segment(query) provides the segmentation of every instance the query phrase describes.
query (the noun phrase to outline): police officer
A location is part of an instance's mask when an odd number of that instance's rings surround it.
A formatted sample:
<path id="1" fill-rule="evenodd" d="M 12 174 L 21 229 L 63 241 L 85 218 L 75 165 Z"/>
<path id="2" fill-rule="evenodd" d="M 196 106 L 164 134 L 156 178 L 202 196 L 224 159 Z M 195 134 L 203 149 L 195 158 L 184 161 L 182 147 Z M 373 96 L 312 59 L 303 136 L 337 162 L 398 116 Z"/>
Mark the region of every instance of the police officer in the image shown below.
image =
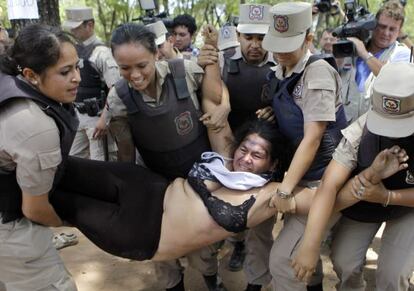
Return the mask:
<path id="1" fill-rule="evenodd" d="M 136 153 L 132 138 L 132 136 L 126 121 L 126 117 L 120 116 L 113 117 L 109 119 L 105 117 L 105 111 L 103 111 L 98 124 L 104 125 L 101 129 L 98 135 L 99 137 L 101 132 L 105 133 L 106 123 L 109 122 L 109 128 L 116 141 L 118 149 L 118 161 L 136 161 L 143 164 L 142 158 Z M 183 59 L 183 55 L 178 49 L 174 47 L 174 35 L 168 31 L 162 20 L 145 25 L 149 30 L 155 34 L 155 43 L 157 47 L 157 54 L 158 60 L 166 60 L 180 58 L 178 59 Z M 156 264 L 162 264 L 161 262 Z"/>
<path id="2" fill-rule="evenodd" d="M 343 131 L 343 137 L 324 176 L 323 181 L 317 192 L 310 212 L 304 240 L 294 260 L 295 271 L 301 279 L 305 279 L 316 264 L 315 258 L 319 255 L 320 242 L 336 199 L 335 209 L 340 201 L 354 205 L 342 211 L 343 215 L 335 228 L 331 257 L 336 272 L 340 280 L 337 285 L 337 290 L 365 290 L 366 284 L 362 274 L 366 252 L 382 223 L 386 222 L 382 235 L 375 280 L 376 290 L 409 290 L 409 280 L 414 269 L 414 238 L 412 227 L 414 220 L 413 202 L 414 188 L 414 164 L 412 159 L 414 146 L 414 87 L 412 81 L 414 77 L 414 65 L 406 63 L 389 63 L 382 68 L 373 85 L 372 108 Z M 400 161 L 395 162 L 389 154 L 403 157 Z M 346 200 L 341 198 L 342 193 L 352 193 Z"/>
<path id="3" fill-rule="evenodd" d="M 158 48 L 158 60 L 165 60 L 177 58 L 184 58 L 184 56 L 174 45 L 174 41 L 175 37 L 173 33 L 169 32 L 165 25 L 162 21 L 157 21 L 157 22 L 146 25 L 150 31 L 152 31 L 156 36 L 156 44 Z"/>
<path id="4" fill-rule="evenodd" d="M 238 41 L 238 37 L 236 27 L 232 25 L 223 25 L 225 26 L 221 27 L 218 33 L 217 46 L 220 52 L 223 56 L 220 60 L 220 61 L 224 61 L 225 58 L 228 58 L 233 56 L 236 52 L 236 50 L 240 50 L 240 42 Z M 220 63 L 220 67 L 222 68 L 224 63 Z"/>
<path id="5" fill-rule="evenodd" d="M 147 167 L 169 179 L 186 176 L 192 165 L 200 156 L 202 152 L 210 149 L 208 138 L 204 126 L 199 119 L 202 115 L 198 93 L 201 89 L 203 100 L 207 99 L 220 103 L 222 91 L 221 79 L 217 85 L 208 70 L 204 71 L 194 62 L 181 59 L 174 59 L 167 61 L 156 61 L 157 55 L 154 34 L 144 27 L 136 24 L 129 23 L 121 26 L 114 31 L 111 43 L 115 59 L 120 67 L 120 71 L 124 79 L 118 82 L 108 95 L 108 109 L 104 114 L 108 119 L 118 116 L 127 116 L 134 143 Z M 165 268 L 160 270 L 167 275 L 167 288 L 174 290 L 184 290 L 182 273 L 164 263 Z M 207 262 L 206 269 L 210 266 L 214 268 L 210 281 L 214 281 L 211 288 L 222 288 L 216 276 L 217 264 L 211 265 Z"/>
<path id="6" fill-rule="evenodd" d="M 283 227 L 275 241 L 270 254 L 270 270 L 273 277 L 273 287 L 277 290 L 306 290 L 306 285 L 297 281 L 290 267 L 291 256 L 295 253 L 297 245 L 300 241 L 304 231 L 307 217 L 294 214 L 295 210 L 295 194 L 293 190 L 297 185 L 312 188 L 317 186 L 330 159 L 334 148 L 341 138 L 340 130 L 346 126 L 345 114 L 341 102 L 340 87 L 341 81 L 338 73 L 329 63 L 316 56 L 312 56 L 309 49 L 312 39 L 310 28 L 312 24 L 312 5 L 304 2 L 285 2 L 273 6 L 271 10 L 271 23 L 268 32 L 263 40 L 263 47 L 269 51 L 273 51 L 278 64 L 271 79 L 271 93 L 273 97 L 273 109 L 279 128 L 293 146 L 294 154 L 287 172 L 270 203 L 275 202 L 278 211 L 285 213 Z M 319 269 L 309 286 L 309 290 L 322 290 L 322 273 Z"/>
<path id="7" fill-rule="evenodd" d="M 77 46 L 78 55 L 83 60 L 80 67 L 82 78 L 75 105 L 80 121 L 80 125 L 71 150 L 70 154 L 75 156 L 97 160 L 116 160 L 116 146 L 110 134 L 107 139 L 96 138 L 100 127 L 95 128 L 99 119 L 99 115 L 104 106 L 108 89 L 112 87 L 120 78 L 118 68 L 113 58 L 109 49 L 98 39 L 94 33 L 94 20 L 92 8 L 86 7 L 79 8 L 70 8 L 66 9 L 66 20 L 63 24 L 64 28 L 70 30 L 82 43 Z"/>
<path id="8" fill-rule="evenodd" d="M 240 7 L 240 16 L 238 26 L 237 24 L 238 39 L 240 43 L 240 50 L 234 55 L 229 58 L 225 58 L 224 64 L 222 70 L 222 77 L 229 90 L 231 107 L 232 109 L 229 115 L 229 121 L 230 125 L 233 130 L 239 126 L 248 119 L 256 118 L 256 111 L 270 105 L 270 100 L 266 100 L 263 94 L 263 87 L 266 82 L 266 76 L 269 72 L 271 67 L 275 65 L 272 54 L 268 53 L 262 46 L 262 41 L 270 23 L 269 14 L 270 5 L 262 4 L 242 4 Z"/>
<path id="9" fill-rule="evenodd" d="M 209 290 L 225 290 L 224 286 L 218 276 L 218 263 L 217 256 L 220 243 L 217 243 L 212 245 L 191 253 L 186 256 L 190 266 L 202 273 L 205 281 Z M 172 36 L 170 36 L 162 20 L 154 23 L 145 25 L 149 30 L 155 34 L 155 43 L 158 49 L 158 56 L 160 60 L 183 59 L 183 54 L 173 47 L 171 40 Z M 178 259 L 172 261 L 158 262 L 154 262 L 156 273 L 161 274 L 161 280 L 174 281 L 174 278 L 181 278 L 183 269 Z"/>
<path id="10" fill-rule="evenodd" d="M 48 226 L 62 226 L 62 222 L 49 202 L 49 195 L 62 176 L 64 164 L 69 152 L 78 124 L 71 102 L 75 99 L 80 80 L 78 65 L 78 57 L 72 40 L 69 35 L 56 28 L 36 24 L 25 27 L 21 30 L 9 55 L 2 56 L 0 62 L 0 138 L 0 281 L 4 282 L 7 290 L 60 290 L 65 291 L 78 290 L 52 243 L 52 233 Z"/>

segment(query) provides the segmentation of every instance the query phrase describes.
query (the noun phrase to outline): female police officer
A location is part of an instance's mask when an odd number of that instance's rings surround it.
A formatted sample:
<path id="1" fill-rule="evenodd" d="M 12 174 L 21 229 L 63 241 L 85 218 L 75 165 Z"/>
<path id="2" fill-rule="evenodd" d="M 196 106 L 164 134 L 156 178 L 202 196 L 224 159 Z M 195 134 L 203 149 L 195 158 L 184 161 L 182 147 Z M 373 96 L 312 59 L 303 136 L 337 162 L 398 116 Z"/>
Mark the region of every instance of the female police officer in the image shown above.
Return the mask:
<path id="1" fill-rule="evenodd" d="M 306 216 L 292 215 L 295 211 L 295 194 L 292 190 L 298 185 L 312 188 L 316 186 L 331 158 L 332 153 L 341 136 L 340 129 L 345 127 L 346 121 L 340 98 L 340 78 L 337 72 L 326 61 L 313 57 L 308 50 L 312 37 L 309 31 L 312 24 L 312 9 L 310 3 L 298 2 L 285 2 L 273 6 L 271 10 L 272 22 L 262 44 L 266 50 L 274 52 L 278 65 L 275 69 L 275 77 L 271 81 L 270 91 L 273 96 L 273 109 L 280 129 L 294 147 L 295 152 L 288 170 L 273 200 L 279 211 L 284 212 L 292 212 L 285 216 L 284 226 L 274 243 L 270 257 L 270 268 L 273 278 L 274 287 L 278 290 L 306 290 L 306 286 L 297 281 L 289 265 L 291 255 L 296 251 L 295 247 L 300 240 L 305 227 Z M 321 283 L 321 277 L 315 276 L 311 284 L 314 288 Z"/>
<path id="2" fill-rule="evenodd" d="M 60 178 L 64 162 L 68 154 L 78 123 L 70 104 L 75 99 L 80 79 L 77 54 L 70 37 L 59 29 L 40 25 L 31 25 L 21 31 L 9 53 L 2 57 L 0 63 L 0 85 L 2 89 L 0 93 L 0 223 L 0 281 L 4 282 L 7 290 L 76 290 L 76 286 L 52 244 L 52 233 L 46 226 L 62 226 L 62 221 L 49 202 L 48 196 Z"/>

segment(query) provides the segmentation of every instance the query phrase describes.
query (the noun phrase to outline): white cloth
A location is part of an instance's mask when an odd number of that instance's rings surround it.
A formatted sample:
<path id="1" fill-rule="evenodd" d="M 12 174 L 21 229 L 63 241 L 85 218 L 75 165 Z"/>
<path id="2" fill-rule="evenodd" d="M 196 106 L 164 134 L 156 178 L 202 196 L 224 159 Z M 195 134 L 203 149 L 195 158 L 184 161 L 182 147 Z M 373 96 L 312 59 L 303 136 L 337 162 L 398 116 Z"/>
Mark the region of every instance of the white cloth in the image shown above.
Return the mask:
<path id="1" fill-rule="evenodd" d="M 199 163 L 200 166 L 207 168 L 210 172 L 221 184 L 227 188 L 237 190 L 248 190 L 256 187 L 260 187 L 267 183 L 270 179 L 266 179 L 259 175 L 253 173 L 247 172 L 230 171 L 224 166 L 225 162 L 223 157 L 217 153 L 213 152 L 204 152 L 201 156 L 202 162 Z"/>

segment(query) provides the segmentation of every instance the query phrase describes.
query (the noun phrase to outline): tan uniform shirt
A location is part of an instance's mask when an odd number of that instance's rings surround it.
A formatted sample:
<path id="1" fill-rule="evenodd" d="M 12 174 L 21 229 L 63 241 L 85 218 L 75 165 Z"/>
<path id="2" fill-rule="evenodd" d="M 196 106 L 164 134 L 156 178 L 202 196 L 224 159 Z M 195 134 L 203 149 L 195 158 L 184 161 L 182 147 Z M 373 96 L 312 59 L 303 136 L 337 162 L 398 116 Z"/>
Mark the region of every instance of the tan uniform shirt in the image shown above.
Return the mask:
<path id="1" fill-rule="evenodd" d="M 186 71 L 186 80 L 189 92 L 196 109 L 200 109 L 200 106 L 197 95 L 197 91 L 201 85 L 204 72 L 202 68 L 192 61 L 184 60 L 184 64 Z M 157 96 L 156 100 L 146 95 L 141 92 L 144 101 L 150 106 L 154 107 L 159 106 L 163 104 L 164 100 L 161 99 L 162 87 L 164 83 L 166 77 L 170 72 L 167 61 L 160 61 L 156 63 L 156 76 Z M 105 115 L 106 119 L 106 123 L 108 124 L 111 118 L 114 117 L 126 116 L 127 112 L 126 108 L 123 102 L 119 97 L 114 87 L 109 92 L 107 101 L 108 105 L 107 111 Z"/>
<path id="2" fill-rule="evenodd" d="M 100 73 L 102 81 L 106 83 L 107 87 L 110 88 L 121 78 L 116 62 L 113 57 L 111 51 L 108 47 L 100 45 L 95 48 L 90 56 L 89 61 L 96 70 Z M 96 43 L 101 43 L 95 35 L 90 37 L 90 38 L 83 42 L 83 45 L 87 46 Z"/>
<path id="3" fill-rule="evenodd" d="M 366 123 L 367 113 L 366 113 L 361 116 L 354 122 L 346 128 L 341 131 L 343 135 L 342 139 L 338 145 L 333 155 L 333 159 L 350 170 L 354 170 L 357 165 L 357 159 L 359 146 L 364 128 Z"/>
<path id="4" fill-rule="evenodd" d="M 334 68 L 332 68 L 326 61 L 316 61 L 305 68 L 306 63 L 311 55 L 312 54 L 308 51 L 299 61 L 294 68 L 289 74 L 285 75 L 282 66 L 278 65 L 271 69 L 275 71 L 275 75 L 278 79 L 282 80 L 289 77 L 294 73 L 299 73 L 305 70 L 301 78 L 296 85 L 292 94 L 295 102 L 301 109 L 303 114 L 304 122 L 323 121 L 336 121 L 335 114 L 341 102 L 341 78 Z"/>
<path id="5" fill-rule="evenodd" d="M 59 131 L 53 119 L 45 114 L 33 101 L 25 99 L 12 101 L 0 109 L 0 170 L 11 171 L 16 170 L 17 181 L 22 191 L 35 195 L 45 194 L 51 190 L 55 174 L 57 167 L 62 161 L 60 146 Z"/>
<path id="6" fill-rule="evenodd" d="M 104 45 L 96 46 L 88 60 L 95 69 L 96 69 L 100 76 L 102 81 L 110 88 L 121 78 L 117 64 L 113 57 L 110 49 Z M 78 110 L 76 110 L 80 122 L 79 126 L 78 131 L 84 130 L 88 128 L 95 128 L 97 122 L 99 118 L 98 116 L 88 116 L 86 113 L 80 114 Z M 82 43 L 86 46 L 96 43 L 101 43 L 97 37 L 94 35 Z M 76 139 L 75 142 L 76 145 Z"/>

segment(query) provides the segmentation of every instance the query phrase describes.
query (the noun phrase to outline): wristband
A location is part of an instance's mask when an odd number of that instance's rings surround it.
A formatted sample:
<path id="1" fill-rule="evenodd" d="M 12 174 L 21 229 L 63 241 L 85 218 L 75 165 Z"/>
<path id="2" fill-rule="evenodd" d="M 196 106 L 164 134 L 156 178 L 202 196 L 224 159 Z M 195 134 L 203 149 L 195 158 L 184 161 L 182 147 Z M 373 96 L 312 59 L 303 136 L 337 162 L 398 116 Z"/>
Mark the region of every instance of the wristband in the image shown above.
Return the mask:
<path id="1" fill-rule="evenodd" d="M 387 200 L 382 204 L 383 207 L 387 207 L 389 204 L 391 197 L 392 191 L 388 190 L 387 196 Z"/>
<path id="2" fill-rule="evenodd" d="M 289 199 L 293 197 L 294 196 L 293 193 L 289 193 L 284 191 L 279 190 L 279 187 L 276 192 L 276 193 L 280 198 L 285 199 Z"/>
<path id="3" fill-rule="evenodd" d="M 376 57 L 370 52 L 368 52 L 368 56 L 365 58 L 365 62 L 366 62 L 370 59 Z"/>

